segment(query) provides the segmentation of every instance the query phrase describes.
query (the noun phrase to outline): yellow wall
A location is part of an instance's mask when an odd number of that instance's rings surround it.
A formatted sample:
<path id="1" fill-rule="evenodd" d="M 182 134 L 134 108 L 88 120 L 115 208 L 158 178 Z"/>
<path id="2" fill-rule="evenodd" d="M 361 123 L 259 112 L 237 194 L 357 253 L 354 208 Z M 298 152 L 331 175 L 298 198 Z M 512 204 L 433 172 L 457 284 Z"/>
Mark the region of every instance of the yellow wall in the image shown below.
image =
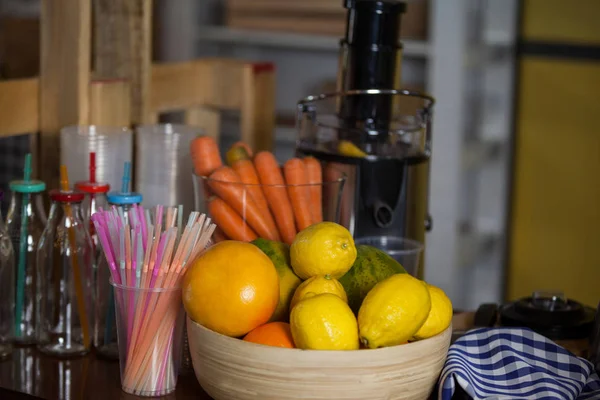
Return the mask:
<path id="1" fill-rule="evenodd" d="M 523 10 L 521 36 L 528 39 L 563 42 L 593 43 L 598 44 L 600 40 L 600 0 L 524 0 Z"/>
<path id="2" fill-rule="evenodd" d="M 568 297 L 596 307 L 600 299 L 600 61 L 569 60 L 522 55 L 519 65 L 519 80 L 516 128 L 515 165 L 512 205 L 507 291 L 509 300 L 525 296 L 538 289 L 563 290 Z M 531 39 L 580 44 L 584 42 L 600 44 L 600 26 L 596 21 L 592 30 L 588 16 L 592 7 L 596 7 L 595 22 L 600 14 L 600 0 L 578 0 L 569 2 L 549 0 L 525 0 L 523 32 Z M 563 18 L 557 18 L 566 3 L 570 12 L 563 11 Z M 552 24 L 562 20 L 561 28 L 551 29 Z"/>

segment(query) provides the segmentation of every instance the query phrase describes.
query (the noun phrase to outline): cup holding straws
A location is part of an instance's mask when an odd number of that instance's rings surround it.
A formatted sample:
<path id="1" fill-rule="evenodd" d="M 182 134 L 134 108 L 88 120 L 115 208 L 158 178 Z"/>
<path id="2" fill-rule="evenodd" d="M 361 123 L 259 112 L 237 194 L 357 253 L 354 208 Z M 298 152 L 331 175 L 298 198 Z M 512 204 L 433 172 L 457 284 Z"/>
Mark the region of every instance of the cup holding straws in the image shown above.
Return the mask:
<path id="1" fill-rule="evenodd" d="M 183 335 L 184 315 L 181 299 L 181 280 L 186 268 L 207 246 L 216 227 L 206 215 L 192 211 L 184 228 L 181 208 L 167 208 L 165 214 L 162 206 L 156 206 L 153 219 L 150 211 L 136 205 L 130 210 L 131 216 L 126 219 L 122 210 L 114 206 L 108 211 L 100 211 L 91 216 L 111 273 L 111 283 L 114 287 L 122 388 L 125 392 L 142 396 L 159 396 L 174 392 L 177 380 Z"/>

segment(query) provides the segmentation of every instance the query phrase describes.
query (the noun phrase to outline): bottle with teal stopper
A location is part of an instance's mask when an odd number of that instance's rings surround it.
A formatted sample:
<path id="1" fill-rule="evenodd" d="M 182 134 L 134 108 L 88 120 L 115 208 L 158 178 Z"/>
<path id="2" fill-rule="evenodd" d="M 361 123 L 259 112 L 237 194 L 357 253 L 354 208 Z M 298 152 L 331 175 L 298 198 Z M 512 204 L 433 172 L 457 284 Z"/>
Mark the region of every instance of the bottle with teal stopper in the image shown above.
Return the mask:
<path id="1" fill-rule="evenodd" d="M 14 295 L 15 284 L 14 272 L 15 274 L 14 253 L 12 243 L 2 217 L 2 213 L 0 211 L 0 360 L 4 359 L 12 353 L 12 343 L 14 336 L 14 308 L 15 300 Z M 0 202 L 4 193 L 0 190 Z"/>
<path id="2" fill-rule="evenodd" d="M 99 255 L 96 285 L 95 323 L 94 336 L 94 344 L 97 354 L 102 357 L 115 360 L 119 358 L 114 302 L 114 294 L 113 289 L 109 282 L 110 272 L 104 253 Z M 130 187 L 131 173 L 131 163 L 125 162 L 121 190 L 108 193 L 107 198 L 109 206 L 108 210 L 112 210 L 112 205 L 123 211 L 121 215 L 124 223 L 131 223 L 130 218 L 130 212 L 134 205 L 139 205 L 143 199 L 142 194 L 131 191 Z M 140 217 L 136 214 L 135 218 Z"/>
<path id="3" fill-rule="evenodd" d="M 27 154 L 25 158 L 24 174 L 22 180 L 11 181 L 9 185 L 12 195 L 7 217 L 7 228 L 15 254 L 14 295 L 14 340 L 16 344 L 26 345 L 35 344 L 37 340 L 36 328 L 39 317 L 38 307 L 41 294 L 37 293 L 36 250 L 47 220 L 42 196 L 46 188 L 45 182 L 31 179 L 31 154 Z"/>

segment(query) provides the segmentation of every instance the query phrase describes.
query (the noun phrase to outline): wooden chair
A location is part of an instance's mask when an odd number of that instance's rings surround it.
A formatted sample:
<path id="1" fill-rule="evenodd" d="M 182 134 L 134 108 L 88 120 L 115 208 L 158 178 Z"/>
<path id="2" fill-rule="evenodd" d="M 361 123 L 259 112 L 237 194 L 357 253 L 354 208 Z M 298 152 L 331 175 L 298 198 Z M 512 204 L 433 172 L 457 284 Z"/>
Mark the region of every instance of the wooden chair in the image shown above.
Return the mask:
<path id="1" fill-rule="evenodd" d="M 239 111 L 241 138 L 258 150 L 272 150 L 275 119 L 275 83 L 274 66 L 269 63 L 255 63 L 229 59 L 201 59 L 188 62 L 151 64 L 151 0 L 95 0 L 93 24 L 91 0 L 54 0 L 41 2 L 40 76 L 35 78 L 0 81 L 0 137 L 35 132 L 32 149 L 35 173 L 51 187 L 57 187 L 60 155 L 59 142 L 59 131 L 64 126 L 76 124 L 91 124 L 115 126 L 127 126 L 157 122 L 161 112 L 184 111 L 185 123 L 203 128 L 207 134 L 218 138 L 220 127 L 221 111 Z M 93 35 L 94 39 L 93 53 L 91 39 Z"/>

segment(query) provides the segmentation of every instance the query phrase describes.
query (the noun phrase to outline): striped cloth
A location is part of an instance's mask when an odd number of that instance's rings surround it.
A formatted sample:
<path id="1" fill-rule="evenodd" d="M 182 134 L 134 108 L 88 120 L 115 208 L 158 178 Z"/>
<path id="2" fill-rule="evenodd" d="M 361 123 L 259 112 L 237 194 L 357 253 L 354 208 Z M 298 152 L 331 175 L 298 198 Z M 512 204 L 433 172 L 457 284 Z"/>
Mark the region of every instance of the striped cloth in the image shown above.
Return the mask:
<path id="1" fill-rule="evenodd" d="M 474 400 L 502 399 L 519 400 L 525 399 L 550 400 L 600 399 L 600 380 L 591 363 L 584 359 L 577 357 L 548 339 L 528 329 L 512 328 L 484 328 L 472 330 L 457 340 L 450 348 L 439 382 L 439 400 L 451 400 L 457 384 Z"/>

